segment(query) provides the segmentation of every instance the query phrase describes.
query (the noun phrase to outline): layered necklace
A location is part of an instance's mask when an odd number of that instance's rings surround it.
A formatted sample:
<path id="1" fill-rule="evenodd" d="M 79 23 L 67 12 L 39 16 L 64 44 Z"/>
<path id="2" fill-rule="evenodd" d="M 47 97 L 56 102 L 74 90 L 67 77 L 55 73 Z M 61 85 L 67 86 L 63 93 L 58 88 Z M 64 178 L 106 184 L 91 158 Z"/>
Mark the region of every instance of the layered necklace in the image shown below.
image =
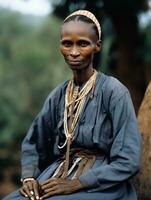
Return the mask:
<path id="1" fill-rule="evenodd" d="M 70 148 L 71 144 L 74 139 L 74 135 L 78 120 L 81 112 L 84 106 L 86 99 L 87 95 L 92 91 L 94 90 L 96 82 L 97 71 L 95 69 L 93 74 L 85 84 L 81 90 L 79 92 L 79 86 L 75 86 L 74 88 L 74 83 L 73 79 L 69 81 L 66 91 L 65 97 L 65 101 L 64 120 L 64 128 L 65 136 L 66 138 L 64 144 L 61 146 L 57 146 L 61 149 L 65 147 L 66 145 L 66 153 L 65 162 L 64 173 L 63 177 L 66 178 L 68 173 L 69 161 Z"/>

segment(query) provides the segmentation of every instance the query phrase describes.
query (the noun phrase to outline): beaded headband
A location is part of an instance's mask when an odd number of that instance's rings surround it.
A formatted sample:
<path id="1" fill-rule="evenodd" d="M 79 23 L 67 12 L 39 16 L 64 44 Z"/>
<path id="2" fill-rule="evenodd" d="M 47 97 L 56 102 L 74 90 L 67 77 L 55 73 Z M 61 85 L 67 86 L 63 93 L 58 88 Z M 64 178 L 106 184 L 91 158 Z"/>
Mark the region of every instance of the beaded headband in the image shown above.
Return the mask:
<path id="1" fill-rule="evenodd" d="M 99 39 L 101 39 L 101 27 L 98 21 L 94 15 L 95 14 L 93 14 L 90 12 L 86 10 L 80 10 L 76 11 L 70 14 L 70 15 L 65 18 L 64 22 L 69 18 L 72 16 L 79 15 L 85 16 L 86 17 L 92 20 L 95 24 L 97 28 L 99 36 Z"/>

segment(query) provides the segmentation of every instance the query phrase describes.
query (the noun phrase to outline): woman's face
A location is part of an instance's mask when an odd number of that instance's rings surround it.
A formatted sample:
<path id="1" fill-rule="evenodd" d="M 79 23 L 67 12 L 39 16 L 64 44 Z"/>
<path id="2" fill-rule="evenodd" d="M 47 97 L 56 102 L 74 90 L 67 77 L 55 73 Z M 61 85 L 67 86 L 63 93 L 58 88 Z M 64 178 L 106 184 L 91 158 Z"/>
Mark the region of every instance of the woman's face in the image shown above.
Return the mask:
<path id="1" fill-rule="evenodd" d="M 100 44 L 98 40 L 95 32 L 93 29 L 93 25 L 91 24 L 85 23 L 81 21 L 69 21 L 63 25 L 61 31 L 61 35 L 60 50 L 65 59 L 66 62 L 72 70 L 82 69 L 90 67 L 93 67 L 93 55 L 100 50 Z"/>

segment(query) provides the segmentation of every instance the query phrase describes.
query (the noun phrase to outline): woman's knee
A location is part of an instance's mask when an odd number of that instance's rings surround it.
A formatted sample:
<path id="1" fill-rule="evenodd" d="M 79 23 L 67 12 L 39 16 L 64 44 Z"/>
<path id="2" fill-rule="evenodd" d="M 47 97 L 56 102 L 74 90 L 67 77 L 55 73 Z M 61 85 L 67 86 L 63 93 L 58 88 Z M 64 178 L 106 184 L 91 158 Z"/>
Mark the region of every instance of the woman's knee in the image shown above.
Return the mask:
<path id="1" fill-rule="evenodd" d="M 20 193 L 19 191 L 16 191 L 12 193 L 2 199 L 3 200 L 25 200 L 28 198 L 23 197 Z"/>

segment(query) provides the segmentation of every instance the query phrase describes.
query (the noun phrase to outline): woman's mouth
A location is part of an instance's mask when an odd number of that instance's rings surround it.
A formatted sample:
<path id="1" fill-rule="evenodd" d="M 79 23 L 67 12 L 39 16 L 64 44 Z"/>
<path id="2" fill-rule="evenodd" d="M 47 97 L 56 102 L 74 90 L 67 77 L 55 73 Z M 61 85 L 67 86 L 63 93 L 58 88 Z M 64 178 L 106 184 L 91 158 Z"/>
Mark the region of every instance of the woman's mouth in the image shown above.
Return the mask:
<path id="1" fill-rule="evenodd" d="M 77 60 L 68 60 L 68 63 L 71 65 L 80 65 L 81 63 L 81 61 Z"/>

